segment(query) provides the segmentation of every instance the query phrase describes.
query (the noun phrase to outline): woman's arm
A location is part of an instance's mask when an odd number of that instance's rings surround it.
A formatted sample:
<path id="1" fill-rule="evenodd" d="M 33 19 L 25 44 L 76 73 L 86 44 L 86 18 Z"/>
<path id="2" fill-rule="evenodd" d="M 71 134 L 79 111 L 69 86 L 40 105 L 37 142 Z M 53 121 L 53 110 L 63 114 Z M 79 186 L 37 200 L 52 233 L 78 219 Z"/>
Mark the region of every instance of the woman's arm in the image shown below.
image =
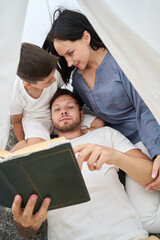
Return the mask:
<path id="1" fill-rule="evenodd" d="M 148 185 L 147 188 L 148 190 L 153 191 L 159 190 L 160 192 L 160 126 L 149 109 L 128 79 L 127 78 L 123 72 L 121 72 L 121 78 L 125 89 L 134 106 L 136 110 L 136 118 L 137 128 L 142 141 L 145 146 L 150 154 L 151 158 L 154 159 L 153 166 L 151 174 L 154 180 L 154 182 Z"/>

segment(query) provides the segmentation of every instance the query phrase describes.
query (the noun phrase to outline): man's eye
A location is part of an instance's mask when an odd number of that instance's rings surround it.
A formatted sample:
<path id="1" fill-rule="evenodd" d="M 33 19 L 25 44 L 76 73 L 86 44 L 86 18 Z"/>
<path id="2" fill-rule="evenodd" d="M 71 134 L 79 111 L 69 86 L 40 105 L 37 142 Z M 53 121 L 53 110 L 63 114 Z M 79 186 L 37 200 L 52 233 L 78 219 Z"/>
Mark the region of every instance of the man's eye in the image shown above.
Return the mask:
<path id="1" fill-rule="evenodd" d="M 54 112 L 58 112 L 60 109 L 61 108 L 58 108 L 54 109 Z"/>
<path id="2" fill-rule="evenodd" d="M 74 106 L 68 106 L 69 110 L 70 109 L 74 108 Z"/>

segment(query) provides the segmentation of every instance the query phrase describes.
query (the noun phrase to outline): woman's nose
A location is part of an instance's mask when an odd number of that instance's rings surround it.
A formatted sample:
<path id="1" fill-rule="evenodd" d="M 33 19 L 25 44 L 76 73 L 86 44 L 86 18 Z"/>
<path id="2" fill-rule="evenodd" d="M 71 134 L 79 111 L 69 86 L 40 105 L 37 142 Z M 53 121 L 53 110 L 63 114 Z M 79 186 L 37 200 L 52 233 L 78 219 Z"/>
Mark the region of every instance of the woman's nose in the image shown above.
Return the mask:
<path id="1" fill-rule="evenodd" d="M 67 60 L 67 63 L 68 67 L 72 67 L 73 63 L 74 62 L 70 59 L 71 60 Z"/>

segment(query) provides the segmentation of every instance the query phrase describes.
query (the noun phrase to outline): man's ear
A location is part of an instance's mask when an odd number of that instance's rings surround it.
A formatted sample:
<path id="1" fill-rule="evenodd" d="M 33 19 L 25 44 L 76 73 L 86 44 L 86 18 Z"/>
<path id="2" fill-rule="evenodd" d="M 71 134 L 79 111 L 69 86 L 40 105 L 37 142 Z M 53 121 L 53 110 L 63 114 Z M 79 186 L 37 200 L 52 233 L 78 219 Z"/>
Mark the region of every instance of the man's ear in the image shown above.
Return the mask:
<path id="1" fill-rule="evenodd" d="M 82 122 L 84 117 L 84 113 L 82 109 L 80 113 L 81 121 Z"/>
<path id="2" fill-rule="evenodd" d="M 23 81 L 24 87 L 31 87 L 32 86 L 31 83 L 30 83 Z"/>
<path id="3" fill-rule="evenodd" d="M 83 33 L 83 37 L 82 35 L 83 38 L 87 43 L 89 46 L 91 39 L 91 37 L 89 32 L 85 30 Z"/>

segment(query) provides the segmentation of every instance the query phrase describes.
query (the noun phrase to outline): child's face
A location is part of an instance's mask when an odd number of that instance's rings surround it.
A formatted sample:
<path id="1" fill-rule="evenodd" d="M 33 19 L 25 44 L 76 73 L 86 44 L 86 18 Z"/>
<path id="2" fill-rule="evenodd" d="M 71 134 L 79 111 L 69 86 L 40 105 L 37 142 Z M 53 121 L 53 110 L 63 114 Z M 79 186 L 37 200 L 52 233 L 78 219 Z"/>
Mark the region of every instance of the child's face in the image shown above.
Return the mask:
<path id="1" fill-rule="evenodd" d="M 35 84 L 31 84 L 32 86 L 39 89 L 43 89 L 48 87 L 49 86 L 54 82 L 57 80 L 55 79 L 54 74 L 55 70 L 53 70 L 48 77 L 44 78 L 45 79 L 41 81 L 37 81 L 37 83 Z"/>

